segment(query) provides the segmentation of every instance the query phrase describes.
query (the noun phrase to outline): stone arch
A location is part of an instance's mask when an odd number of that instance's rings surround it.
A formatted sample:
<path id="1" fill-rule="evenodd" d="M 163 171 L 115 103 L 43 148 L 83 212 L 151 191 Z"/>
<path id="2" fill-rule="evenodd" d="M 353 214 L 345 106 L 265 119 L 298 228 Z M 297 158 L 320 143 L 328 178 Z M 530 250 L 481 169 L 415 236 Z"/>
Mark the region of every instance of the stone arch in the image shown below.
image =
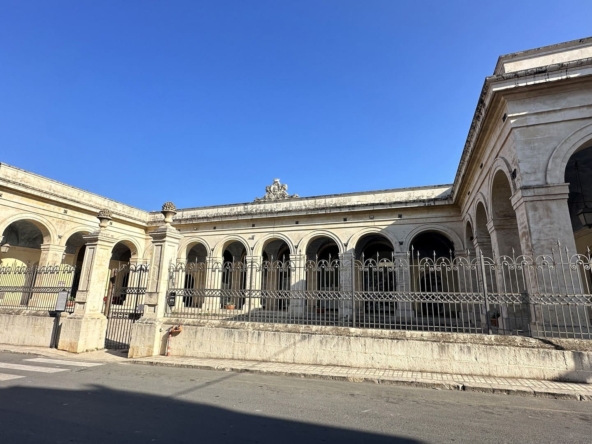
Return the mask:
<path id="1" fill-rule="evenodd" d="M 310 243 L 316 239 L 321 237 L 325 237 L 333 240 L 339 249 L 339 253 L 341 254 L 345 252 L 345 249 L 343 243 L 339 237 L 333 233 L 329 231 L 321 230 L 316 230 L 309 233 L 304 237 L 300 241 L 297 246 L 297 252 L 300 254 L 306 254 L 307 249 Z"/>
<path id="2" fill-rule="evenodd" d="M 130 249 L 132 258 L 143 258 L 143 250 L 138 242 L 127 237 L 125 238 L 119 238 L 115 240 L 112 246 L 113 247 L 119 243 L 126 245 Z"/>
<path id="3" fill-rule="evenodd" d="M 421 234 L 425 232 L 434 232 L 443 235 L 449 239 L 452 243 L 456 251 L 460 251 L 464 248 L 464 244 L 460 237 L 457 233 L 450 229 L 446 227 L 440 225 L 430 224 L 426 224 L 417 227 L 410 232 L 407 236 L 404 242 L 404 246 L 403 251 L 407 251 L 411 248 L 411 244 L 414 238 Z"/>
<path id="4" fill-rule="evenodd" d="M 243 237 L 235 235 L 230 235 L 232 236 L 227 236 L 220 241 L 213 247 L 213 251 L 212 256 L 215 258 L 222 258 L 224 250 L 226 246 L 233 242 L 237 242 L 241 243 L 244 247 L 248 255 L 251 249 L 247 241 Z"/>
<path id="5" fill-rule="evenodd" d="M 84 235 L 90 234 L 95 228 L 96 227 L 91 227 L 79 226 L 69 230 L 64 233 L 59 241 L 59 245 L 62 246 L 66 246 L 66 244 L 68 240 L 72 236 L 78 233 L 84 233 Z"/>
<path id="6" fill-rule="evenodd" d="M 491 203 L 492 190 L 494 179 L 497 173 L 501 171 L 506 175 L 512 194 L 515 192 L 515 185 L 512 179 L 511 174 L 512 168 L 510 162 L 506 158 L 502 157 L 497 157 L 494 162 L 490 169 L 490 172 L 488 176 L 488 184 L 487 188 L 489 192 L 490 199 L 486 200 Z"/>
<path id="7" fill-rule="evenodd" d="M 209 256 L 212 252 L 212 249 L 207 241 L 201 237 L 190 237 L 183 239 L 179 246 L 177 254 L 177 259 L 184 260 L 189 252 L 194 245 L 200 244 L 204 246 L 207 251 Z"/>
<path id="8" fill-rule="evenodd" d="M 278 240 L 282 240 L 287 244 L 290 251 L 290 256 L 296 254 L 296 249 L 291 239 L 287 236 L 281 233 L 271 233 L 264 236 L 258 240 L 254 247 L 253 255 L 258 257 L 262 255 L 265 246 L 269 241 Z"/>
<path id="9" fill-rule="evenodd" d="M 467 252 L 474 253 L 474 247 L 473 243 L 474 237 L 474 227 L 473 229 L 474 224 L 472 219 L 470 215 L 467 215 L 464 222 L 464 231 L 465 247 Z"/>
<path id="10" fill-rule="evenodd" d="M 513 193 L 511 180 L 504 168 L 496 170 L 493 174 L 491 179 L 490 198 L 490 207 L 489 218 L 493 228 L 491 235 L 495 252 L 498 257 L 505 256 L 521 255 L 520 239 L 517 220 L 515 211 L 512 205 L 511 198 Z"/>
<path id="11" fill-rule="evenodd" d="M 573 154 L 586 146 L 590 142 L 592 142 L 592 123 L 590 123 L 575 131 L 563 140 L 555 149 L 551 155 L 547 164 L 546 173 L 546 183 L 550 185 L 564 183 L 564 179 L 567 163 Z"/>
<path id="12" fill-rule="evenodd" d="M 52 223 L 47 219 L 39 215 L 29 214 L 24 215 L 15 215 L 6 219 L 0 223 L 0 236 L 12 223 L 22 221 L 30 222 L 40 230 L 43 236 L 43 244 L 52 244 L 58 240 L 58 236 L 57 231 Z"/>
<path id="13" fill-rule="evenodd" d="M 392 233 L 387 230 L 373 227 L 369 227 L 361 230 L 355 233 L 350 237 L 345 245 L 348 250 L 355 250 L 357 244 L 360 239 L 365 236 L 369 234 L 377 234 L 382 236 L 388 239 L 392 246 L 394 252 L 400 252 L 401 250 L 400 245 L 398 240 Z"/>

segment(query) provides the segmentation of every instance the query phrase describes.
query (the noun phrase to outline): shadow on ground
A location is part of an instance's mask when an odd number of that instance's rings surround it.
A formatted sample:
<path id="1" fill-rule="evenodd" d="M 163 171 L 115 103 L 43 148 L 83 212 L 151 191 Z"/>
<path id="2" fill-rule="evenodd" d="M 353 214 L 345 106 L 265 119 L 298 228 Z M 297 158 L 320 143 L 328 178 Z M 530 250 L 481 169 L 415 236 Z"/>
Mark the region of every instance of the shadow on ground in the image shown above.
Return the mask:
<path id="1" fill-rule="evenodd" d="M 359 443 L 420 443 L 416 440 L 281 419 L 238 412 L 214 406 L 164 397 L 108 389 L 100 386 L 92 386 L 85 390 L 71 390 L 43 389 L 15 386 L 0 390 L 0 434 L 2 443 L 186 443 L 338 443 L 342 444 Z"/>

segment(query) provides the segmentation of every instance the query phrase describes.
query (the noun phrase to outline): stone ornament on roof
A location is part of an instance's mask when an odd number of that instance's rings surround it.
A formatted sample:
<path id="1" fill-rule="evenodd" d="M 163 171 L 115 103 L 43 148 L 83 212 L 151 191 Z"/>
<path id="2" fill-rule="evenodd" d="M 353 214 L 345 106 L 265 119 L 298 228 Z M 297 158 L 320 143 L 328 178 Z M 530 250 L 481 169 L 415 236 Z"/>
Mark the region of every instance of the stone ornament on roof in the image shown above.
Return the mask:
<path id="1" fill-rule="evenodd" d="M 272 184 L 266 187 L 266 193 L 263 197 L 254 199 L 254 202 L 263 202 L 284 200 L 296 198 L 300 196 L 297 194 L 289 195 L 287 191 L 289 185 L 285 184 L 281 184 L 279 179 L 274 179 Z"/>
<path id="2" fill-rule="evenodd" d="M 173 202 L 168 201 L 163 204 L 162 207 L 161 213 L 163 214 L 165 223 L 166 225 L 170 225 L 173 221 L 173 217 L 177 214 L 176 207 Z"/>

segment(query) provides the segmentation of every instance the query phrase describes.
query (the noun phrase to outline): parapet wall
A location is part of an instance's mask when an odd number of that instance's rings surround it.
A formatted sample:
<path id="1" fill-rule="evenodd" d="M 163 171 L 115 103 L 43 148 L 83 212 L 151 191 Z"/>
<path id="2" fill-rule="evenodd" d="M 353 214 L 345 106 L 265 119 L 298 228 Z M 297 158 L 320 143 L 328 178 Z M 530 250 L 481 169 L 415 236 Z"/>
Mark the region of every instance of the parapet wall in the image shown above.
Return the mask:
<path id="1" fill-rule="evenodd" d="M 563 340 L 552 343 L 531 338 L 425 332 L 365 330 L 336 327 L 321 327 L 280 325 L 204 322 L 191 321 L 183 323 L 182 333 L 170 339 L 170 356 L 180 356 L 245 360 L 301 364 L 332 365 L 363 368 L 462 374 L 466 375 L 556 380 L 592 383 L 592 351 L 587 341 Z M 163 354 L 166 341 L 166 330 L 178 321 L 168 318 L 163 326 Z"/>
<path id="2" fill-rule="evenodd" d="M 56 318 L 49 316 L 48 312 L 29 310 L 7 309 L 0 309 L 0 344 L 47 347 L 53 346 L 52 341 L 56 326 Z M 66 313 L 62 313 L 62 321 L 69 315 Z"/>

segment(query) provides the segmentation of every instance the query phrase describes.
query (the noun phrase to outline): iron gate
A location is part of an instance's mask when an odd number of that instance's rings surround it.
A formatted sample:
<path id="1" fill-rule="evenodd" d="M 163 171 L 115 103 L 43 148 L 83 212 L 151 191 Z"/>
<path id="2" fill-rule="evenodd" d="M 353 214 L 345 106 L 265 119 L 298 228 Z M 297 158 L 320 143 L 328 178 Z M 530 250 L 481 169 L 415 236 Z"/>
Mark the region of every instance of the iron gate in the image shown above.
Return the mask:
<path id="1" fill-rule="evenodd" d="M 105 349 L 128 349 L 130 342 L 132 325 L 142 316 L 144 309 L 144 298 L 146 291 L 147 278 L 149 268 L 148 264 L 123 264 L 117 268 L 111 270 L 109 281 L 108 295 L 104 300 L 103 312 L 107 318 L 107 326 L 105 342 Z"/>

